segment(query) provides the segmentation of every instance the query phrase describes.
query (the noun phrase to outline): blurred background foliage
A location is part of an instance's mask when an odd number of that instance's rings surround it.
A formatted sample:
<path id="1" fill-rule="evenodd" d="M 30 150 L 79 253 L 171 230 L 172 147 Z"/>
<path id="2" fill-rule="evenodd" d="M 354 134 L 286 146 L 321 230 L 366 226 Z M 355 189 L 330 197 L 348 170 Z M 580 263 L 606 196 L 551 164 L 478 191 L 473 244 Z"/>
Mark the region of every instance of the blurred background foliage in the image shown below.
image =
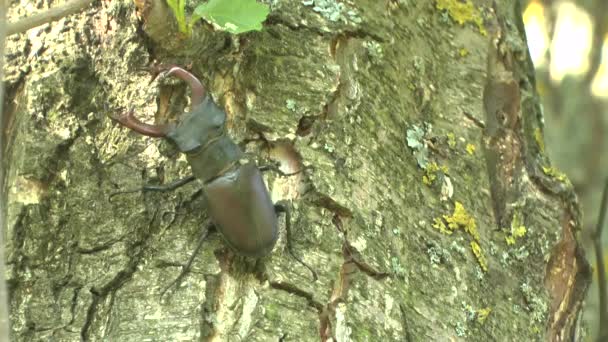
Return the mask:
<path id="1" fill-rule="evenodd" d="M 530 52 L 536 69 L 537 85 L 544 111 L 546 150 L 555 166 L 567 174 L 575 187 L 583 208 L 584 221 L 583 242 L 590 262 L 596 267 L 592 239 L 599 212 L 601 192 L 608 175 L 608 64 L 608 0 L 522 0 L 523 15 Z M 588 341 L 595 340 L 599 325 L 598 288 L 597 279 L 595 278 L 588 297 L 584 318 L 589 328 Z M 604 231 L 603 236 L 604 255 L 608 257 L 608 232 Z"/>

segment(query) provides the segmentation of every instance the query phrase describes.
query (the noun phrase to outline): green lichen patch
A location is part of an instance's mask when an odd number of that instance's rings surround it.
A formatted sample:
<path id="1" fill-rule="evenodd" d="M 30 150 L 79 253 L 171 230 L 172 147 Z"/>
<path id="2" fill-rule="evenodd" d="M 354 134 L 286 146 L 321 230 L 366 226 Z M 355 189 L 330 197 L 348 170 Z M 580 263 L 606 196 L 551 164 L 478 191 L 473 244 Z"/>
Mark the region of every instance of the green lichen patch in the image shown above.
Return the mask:
<path id="1" fill-rule="evenodd" d="M 440 165 L 436 162 L 430 160 L 429 143 L 431 136 L 432 125 L 425 122 L 423 126 L 413 125 L 406 131 L 406 141 L 417 161 L 418 166 L 425 172 L 422 178 L 423 183 L 429 186 L 434 184 L 439 179 L 444 179 L 447 175 L 450 169 L 445 165 Z M 454 147 L 456 144 L 454 133 L 450 133 L 451 137 L 448 133 L 448 145 L 452 147 L 450 141 L 452 141 Z"/>
<path id="2" fill-rule="evenodd" d="M 407 276 L 407 271 L 402 265 L 400 261 L 397 257 L 392 257 L 391 260 L 391 270 L 394 275 L 404 280 Z"/>
<path id="3" fill-rule="evenodd" d="M 537 294 L 530 285 L 526 281 L 520 285 L 520 289 L 530 312 L 532 321 L 530 327 L 532 333 L 539 333 L 541 328 L 545 321 L 548 313 L 548 307 L 544 296 Z"/>
<path id="4" fill-rule="evenodd" d="M 483 18 L 480 11 L 478 10 L 470 0 L 463 2 L 456 0 L 436 0 L 436 8 L 440 10 L 445 10 L 454 21 L 462 26 L 468 23 L 472 23 L 477 26 L 479 32 L 483 35 L 487 35 L 487 32 L 483 24 Z"/>
<path id="5" fill-rule="evenodd" d="M 384 53 L 382 47 L 378 42 L 371 40 L 370 41 L 366 41 L 363 43 L 363 47 L 365 47 L 367 51 L 367 54 L 372 64 L 379 64 L 382 59 L 384 58 Z"/>
<path id="6" fill-rule="evenodd" d="M 431 131 L 432 127 L 430 124 L 426 124 L 422 127 L 417 125 L 413 125 L 406 133 L 406 140 L 407 144 L 413 151 L 413 153 L 416 158 L 418 166 L 423 169 L 427 169 L 429 151 L 425 141 L 425 136 Z"/>
<path id="7" fill-rule="evenodd" d="M 286 108 L 292 112 L 296 112 L 297 108 L 296 101 L 292 99 L 287 99 L 286 102 Z"/>
<path id="8" fill-rule="evenodd" d="M 302 3 L 305 6 L 311 7 L 314 12 L 318 13 L 326 19 L 332 22 L 342 22 L 344 23 L 351 22 L 358 24 L 362 22 L 362 20 L 358 13 L 355 9 L 348 8 L 345 4 L 334 0 L 303 0 Z"/>

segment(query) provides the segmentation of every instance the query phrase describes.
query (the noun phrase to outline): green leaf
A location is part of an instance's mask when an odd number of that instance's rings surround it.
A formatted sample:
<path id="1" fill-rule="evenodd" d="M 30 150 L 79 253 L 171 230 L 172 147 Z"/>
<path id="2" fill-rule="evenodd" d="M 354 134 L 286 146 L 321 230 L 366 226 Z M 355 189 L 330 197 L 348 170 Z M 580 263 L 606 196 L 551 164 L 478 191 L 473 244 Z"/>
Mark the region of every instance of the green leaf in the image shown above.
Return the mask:
<path id="1" fill-rule="evenodd" d="M 255 30 L 259 32 L 262 28 L 262 23 L 266 18 L 269 12 L 268 6 L 264 4 L 258 3 L 254 0 L 209 0 L 208 2 L 200 5 L 196 8 L 192 20 L 191 24 L 198 18 L 202 18 L 217 25 L 221 29 L 234 34 Z"/>

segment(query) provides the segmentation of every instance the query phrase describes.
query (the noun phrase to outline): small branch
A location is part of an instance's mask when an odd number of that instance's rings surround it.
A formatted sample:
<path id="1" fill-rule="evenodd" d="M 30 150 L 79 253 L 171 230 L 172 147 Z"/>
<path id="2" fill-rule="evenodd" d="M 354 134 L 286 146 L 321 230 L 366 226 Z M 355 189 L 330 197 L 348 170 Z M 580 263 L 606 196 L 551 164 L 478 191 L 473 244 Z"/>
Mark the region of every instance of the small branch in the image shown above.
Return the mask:
<path id="1" fill-rule="evenodd" d="M 585 76 L 585 83 L 590 85 L 597 73 L 602 62 L 602 49 L 605 35 L 608 33 L 608 1 L 604 0 L 596 0 L 593 4 L 591 10 L 593 14 L 595 22 L 592 33 L 592 42 L 590 56 L 590 66 L 586 75 Z"/>
<path id="2" fill-rule="evenodd" d="M 3 132 L 5 131 L 3 115 L 4 91 L 4 81 L 0 85 L 0 341 L 9 341 L 9 331 L 8 296 L 6 280 L 6 272 L 3 235 L 5 230 L 5 208 L 7 196 L 5 189 L 5 182 L 4 157 L 3 150 L 4 152 Z M 0 80 L 4 80 L 3 63 L 6 26 L 7 0 L 0 0 Z"/>
<path id="3" fill-rule="evenodd" d="M 73 0 L 61 6 L 58 6 L 42 12 L 20 20 L 14 23 L 9 23 L 7 26 L 7 36 L 24 32 L 32 28 L 54 21 L 58 20 L 66 16 L 77 13 L 92 3 L 95 0 Z"/>
<path id="4" fill-rule="evenodd" d="M 602 338 L 608 338 L 608 325 L 604 324 L 608 321 L 608 316 L 606 292 L 607 291 L 606 284 L 606 273 L 603 256 L 603 249 L 601 236 L 603 227 L 605 224 L 606 218 L 606 214 L 608 210 L 608 178 L 606 181 L 601 201 L 600 212 L 594 237 L 594 241 L 596 258 L 596 266 L 598 274 L 599 302 L 599 310 L 600 308 L 599 316 L 601 324 L 600 323 L 598 341 L 603 340 Z"/>

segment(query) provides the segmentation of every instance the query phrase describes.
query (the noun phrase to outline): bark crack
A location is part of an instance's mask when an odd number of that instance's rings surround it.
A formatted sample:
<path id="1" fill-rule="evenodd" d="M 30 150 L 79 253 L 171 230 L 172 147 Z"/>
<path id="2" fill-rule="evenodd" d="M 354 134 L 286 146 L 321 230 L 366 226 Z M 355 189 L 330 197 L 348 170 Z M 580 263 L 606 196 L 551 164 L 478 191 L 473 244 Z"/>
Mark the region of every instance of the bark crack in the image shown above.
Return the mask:
<path id="1" fill-rule="evenodd" d="M 78 301 L 80 290 L 83 288 L 80 285 L 74 288 L 73 287 L 73 292 L 70 309 L 70 313 L 71 317 L 69 322 L 68 323 L 65 328 L 70 325 L 74 323 L 76 316 Z"/>
<path id="2" fill-rule="evenodd" d="M 333 213 L 335 217 L 340 217 L 351 218 L 353 215 L 351 210 L 340 204 L 329 196 L 313 190 L 312 192 L 306 195 L 308 201 L 314 205 L 318 207 L 323 208 Z"/>
<path id="3" fill-rule="evenodd" d="M 379 281 L 384 279 L 389 276 L 389 273 L 378 271 L 364 261 L 360 253 L 350 243 L 347 238 L 347 233 L 342 226 L 342 218 L 336 213 L 332 221 L 338 230 L 342 233 L 343 239 L 342 253 L 344 261 L 340 269 L 338 279 L 334 282 L 334 286 L 329 300 L 319 315 L 320 319 L 320 337 L 322 341 L 335 340 L 335 338 L 331 323 L 336 320 L 336 307 L 341 303 L 347 303 L 347 296 L 351 281 L 352 276 L 359 271 L 374 279 Z"/>
<path id="4" fill-rule="evenodd" d="M 347 260 L 352 261 L 359 271 L 374 279 L 379 281 L 386 278 L 391 274 L 384 272 L 377 270 L 372 266 L 368 263 L 364 261 L 359 251 L 354 247 L 350 243 L 345 236 L 344 245 L 344 254 L 347 255 Z"/>
<path id="5" fill-rule="evenodd" d="M 268 284 L 274 289 L 281 290 L 302 298 L 307 299 L 308 305 L 316 310 L 320 313 L 323 309 L 323 304 L 319 302 L 314 299 L 313 293 L 305 291 L 294 284 L 289 282 L 277 281 L 273 281 Z"/>
<path id="6" fill-rule="evenodd" d="M 78 246 L 75 251 L 80 254 L 94 254 L 99 252 L 104 251 L 110 248 L 115 244 L 122 241 L 125 237 L 122 237 L 118 238 L 112 239 L 101 244 L 90 248 L 86 248 Z"/>
<path id="7" fill-rule="evenodd" d="M 156 221 L 159 210 L 157 209 L 154 213 L 146 229 L 142 230 L 144 235 L 137 241 L 127 249 L 130 255 L 130 259 L 124 269 L 120 270 L 113 278 L 100 288 L 93 287 L 89 290 L 92 295 L 92 302 L 88 308 L 85 321 L 81 329 L 80 335 L 83 341 L 88 341 L 92 333 L 91 329 L 93 324 L 97 318 L 96 316 L 99 310 L 99 306 L 110 296 L 111 301 L 108 307 L 108 313 L 104 316 L 109 317 L 113 306 L 114 297 L 115 293 L 123 287 L 127 282 L 131 280 L 147 249 L 147 243 L 152 236 L 152 227 Z"/>

